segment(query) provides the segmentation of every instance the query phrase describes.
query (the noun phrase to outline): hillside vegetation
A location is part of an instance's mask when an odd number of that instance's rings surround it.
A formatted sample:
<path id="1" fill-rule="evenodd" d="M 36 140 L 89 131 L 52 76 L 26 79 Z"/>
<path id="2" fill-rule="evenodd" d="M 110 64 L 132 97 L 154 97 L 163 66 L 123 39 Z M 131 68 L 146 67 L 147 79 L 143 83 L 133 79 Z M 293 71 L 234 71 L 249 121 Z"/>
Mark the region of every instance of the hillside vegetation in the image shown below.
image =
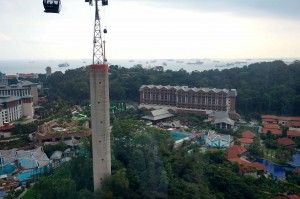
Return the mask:
<path id="1" fill-rule="evenodd" d="M 221 70 L 196 71 L 188 72 L 182 68 L 178 71 L 166 70 L 161 66 L 154 67 L 150 69 L 146 69 L 139 65 L 134 66 L 130 68 L 126 68 L 115 65 L 111 65 L 109 70 L 110 74 L 110 97 L 111 101 L 139 101 L 139 94 L 138 90 L 142 84 L 165 85 L 177 85 L 181 86 L 237 89 L 238 94 L 237 101 L 237 112 L 247 117 L 257 117 L 261 114 L 294 115 L 300 115 L 300 62 L 296 61 L 288 65 L 281 61 L 274 61 L 272 62 L 265 62 L 253 64 L 239 68 L 234 68 Z M 56 72 L 45 80 L 45 86 L 49 88 L 49 95 L 53 97 L 59 96 L 73 103 L 88 103 L 89 97 L 89 74 L 87 68 L 79 68 L 81 69 L 69 70 L 64 73 Z"/>

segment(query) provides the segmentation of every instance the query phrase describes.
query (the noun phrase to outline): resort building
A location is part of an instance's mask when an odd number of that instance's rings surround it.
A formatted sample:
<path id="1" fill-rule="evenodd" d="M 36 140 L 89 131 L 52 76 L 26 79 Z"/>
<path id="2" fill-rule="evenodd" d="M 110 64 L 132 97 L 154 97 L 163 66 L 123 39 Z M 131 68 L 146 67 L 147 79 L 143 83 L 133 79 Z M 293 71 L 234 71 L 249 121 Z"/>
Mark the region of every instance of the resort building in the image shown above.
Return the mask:
<path id="1" fill-rule="evenodd" d="M 59 142 L 76 139 L 79 139 L 83 137 L 87 137 L 91 135 L 91 130 L 90 130 L 88 121 L 85 121 L 83 125 L 79 128 L 78 127 L 78 121 L 73 121 L 69 123 L 65 122 L 61 124 L 62 123 L 59 123 L 57 119 L 55 119 L 41 125 L 39 126 L 38 127 L 36 134 L 35 141 L 37 145 L 43 145 L 46 141 L 47 143 L 52 142 Z"/>
<path id="2" fill-rule="evenodd" d="M 0 85 L 8 85 L 8 78 L 6 76 L 2 75 L 0 75 Z"/>
<path id="3" fill-rule="evenodd" d="M 288 128 L 287 136 L 290 138 L 293 138 L 300 137 L 300 117 L 287 117 L 283 116 L 265 115 L 261 115 L 263 127 L 262 131 L 263 133 L 267 133 L 267 131 L 269 131 L 274 135 L 282 135 L 282 131 L 280 127 L 280 125 Z"/>
<path id="4" fill-rule="evenodd" d="M 17 120 L 23 116 L 27 116 L 32 119 L 34 115 L 33 108 L 33 97 L 30 95 L 21 97 L 11 96 L 1 96 L 0 94 L 0 127 L 2 127 L 11 122 Z"/>
<path id="5" fill-rule="evenodd" d="M 156 123 L 163 120 L 174 116 L 173 114 L 169 113 L 167 109 L 157 109 L 159 110 L 154 110 L 150 112 L 150 115 L 144 116 L 143 115 L 142 119 L 149 120 L 155 123 Z"/>
<path id="6" fill-rule="evenodd" d="M 150 85 L 142 85 L 139 90 L 140 94 L 140 107 L 149 110 L 154 109 L 167 108 L 170 112 L 181 113 L 195 113 L 201 115 L 209 115 L 213 111 L 223 111 L 227 112 L 231 114 L 233 118 L 240 119 L 240 117 L 235 111 L 237 93 L 236 89 L 224 89 L 196 88 L 190 88 L 186 86 L 172 86 Z"/>
<path id="7" fill-rule="evenodd" d="M 33 98 L 33 103 L 35 106 L 38 102 L 38 96 L 37 83 L 33 83 L 29 81 L 25 80 L 27 81 L 20 81 L 19 83 L 10 85 L 0 85 L 0 96 L 11 96 L 22 97 L 31 95 Z"/>
<path id="8" fill-rule="evenodd" d="M 248 130 L 246 132 L 245 130 L 242 134 L 242 137 L 237 140 L 242 144 L 240 145 L 244 147 L 248 147 L 253 143 L 255 136 L 255 134 Z"/>
<path id="9" fill-rule="evenodd" d="M 222 111 L 213 111 L 208 117 L 209 119 L 205 121 L 210 121 L 211 123 L 211 124 L 215 125 L 216 128 L 221 129 L 231 129 L 233 128 L 235 123 L 234 120 L 230 119 L 228 112 Z"/>
<path id="10" fill-rule="evenodd" d="M 22 170 L 27 169 L 41 168 L 49 164 L 50 164 L 50 160 L 44 152 L 41 146 L 37 148 L 32 150 L 27 151 L 14 149 L 8 150 L 0 150 L 0 165 L 1 171 L 4 171 L 0 174 L 4 174 L 11 173 L 18 168 Z"/>
<path id="11" fill-rule="evenodd" d="M 296 129 L 300 130 L 300 117 L 289 117 L 281 116 L 267 115 L 263 115 L 261 116 L 263 124 L 265 123 L 274 124 L 278 124 L 287 127 L 292 129 L 290 130 L 294 130 Z"/>
<path id="12" fill-rule="evenodd" d="M 277 139 L 277 143 L 284 147 L 285 148 L 296 148 L 297 146 L 297 144 L 292 140 L 288 138 L 284 137 L 283 138 L 279 138 Z"/>
<path id="13" fill-rule="evenodd" d="M 204 136 L 205 143 L 208 147 L 213 148 L 227 148 L 231 146 L 232 146 L 233 142 L 233 137 L 229 135 L 218 134 L 213 131 L 209 130 L 211 131 L 206 132 L 206 134 Z"/>
<path id="14" fill-rule="evenodd" d="M 241 172 L 247 175 L 255 176 L 264 174 L 267 169 L 265 166 L 259 163 L 255 162 L 251 162 L 246 159 L 245 158 L 247 151 L 243 146 L 234 145 L 226 149 L 227 155 L 227 160 L 230 162 L 235 162 L 239 164 L 240 168 L 239 167 L 240 171 Z"/>

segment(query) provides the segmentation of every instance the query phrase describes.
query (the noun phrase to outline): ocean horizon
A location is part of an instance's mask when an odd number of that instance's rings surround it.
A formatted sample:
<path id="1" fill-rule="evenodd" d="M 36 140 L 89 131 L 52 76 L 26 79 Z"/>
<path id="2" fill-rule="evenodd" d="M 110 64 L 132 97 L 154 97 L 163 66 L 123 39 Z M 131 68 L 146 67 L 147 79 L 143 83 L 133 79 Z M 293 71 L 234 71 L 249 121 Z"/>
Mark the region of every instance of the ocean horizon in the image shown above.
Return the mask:
<path id="1" fill-rule="evenodd" d="M 213 69 L 217 69 L 221 70 L 236 67 L 240 67 L 247 66 L 254 63 L 267 62 L 277 60 L 281 60 L 288 64 L 289 64 L 296 60 L 300 60 L 297 58 L 271 59 L 210 59 L 207 58 L 203 59 L 116 59 L 108 60 L 108 65 L 120 65 L 118 66 L 129 68 L 139 64 L 144 68 L 149 68 L 157 66 L 163 66 L 165 70 L 170 70 L 177 71 L 183 69 L 189 72 L 196 71 L 201 71 Z M 46 74 L 46 67 L 51 67 L 52 73 L 58 71 L 65 72 L 66 70 L 80 68 L 80 67 L 90 65 L 92 61 L 91 59 L 68 59 L 64 60 L 60 59 L 61 60 L 0 60 L 0 72 L 9 75 L 14 75 L 20 73 L 31 73 Z M 67 63 L 70 65 L 67 67 L 60 67 L 57 65 L 63 63 Z"/>

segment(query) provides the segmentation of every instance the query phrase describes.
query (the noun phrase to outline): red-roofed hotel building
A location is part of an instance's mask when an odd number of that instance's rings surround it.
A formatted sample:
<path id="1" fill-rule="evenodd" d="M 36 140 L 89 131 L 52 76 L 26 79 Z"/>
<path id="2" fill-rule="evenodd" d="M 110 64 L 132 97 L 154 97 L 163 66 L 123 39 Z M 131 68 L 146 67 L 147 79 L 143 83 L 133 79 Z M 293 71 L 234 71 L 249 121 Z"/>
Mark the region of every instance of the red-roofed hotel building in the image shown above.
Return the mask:
<path id="1" fill-rule="evenodd" d="M 198 114 L 207 115 L 214 111 L 226 111 L 230 113 L 235 113 L 235 109 L 237 93 L 236 89 L 224 89 L 196 88 L 190 88 L 186 86 L 172 86 L 150 85 L 142 85 L 139 90 L 140 94 L 140 108 L 151 109 L 167 108 L 175 112 L 180 113 L 193 112 Z"/>

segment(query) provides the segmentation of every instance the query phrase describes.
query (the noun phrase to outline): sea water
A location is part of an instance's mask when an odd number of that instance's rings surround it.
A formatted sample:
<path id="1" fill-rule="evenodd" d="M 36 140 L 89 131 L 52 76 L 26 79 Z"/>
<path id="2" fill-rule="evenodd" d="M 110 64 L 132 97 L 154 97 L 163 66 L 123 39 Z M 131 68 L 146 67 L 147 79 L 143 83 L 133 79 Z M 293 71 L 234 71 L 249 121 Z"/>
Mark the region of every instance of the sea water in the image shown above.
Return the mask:
<path id="1" fill-rule="evenodd" d="M 157 66 L 163 66 L 164 70 L 170 70 L 177 71 L 183 69 L 188 72 L 197 71 L 201 71 L 213 69 L 217 69 L 221 70 L 236 67 L 242 67 L 249 64 L 262 62 L 267 61 L 273 61 L 279 59 L 130 59 L 113 59 L 108 61 L 108 65 L 117 65 L 128 68 L 132 67 L 136 65 L 140 65 L 144 68 L 151 68 Z M 92 59 L 69 59 L 59 60 L 55 59 L 51 60 L 0 60 L 0 72 L 9 75 L 14 75 L 18 73 L 35 73 L 46 74 L 46 67 L 50 66 L 53 72 L 60 71 L 64 73 L 66 70 L 78 68 L 92 64 Z M 287 64 L 291 63 L 298 58 L 291 58 L 289 59 L 281 59 Z M 65 63 L 66 61 L 69 65 L 69 67 L 59 67 L 58 64 Z"/>

